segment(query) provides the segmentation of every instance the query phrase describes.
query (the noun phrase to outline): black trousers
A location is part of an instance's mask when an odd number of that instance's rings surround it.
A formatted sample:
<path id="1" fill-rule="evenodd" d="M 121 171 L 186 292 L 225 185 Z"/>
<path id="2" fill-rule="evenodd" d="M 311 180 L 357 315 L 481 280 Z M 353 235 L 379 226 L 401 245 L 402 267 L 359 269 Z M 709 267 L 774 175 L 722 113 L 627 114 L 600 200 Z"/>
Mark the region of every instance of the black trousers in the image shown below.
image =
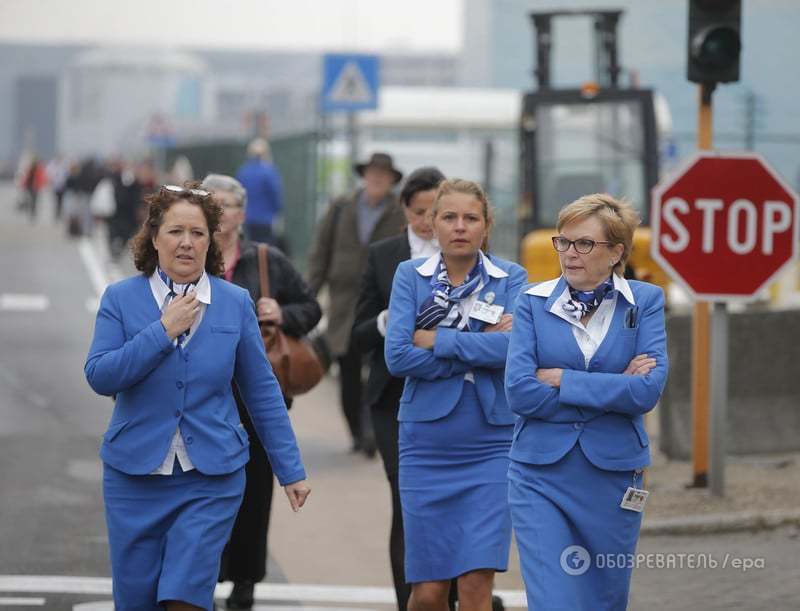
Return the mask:
<path id="1" fill-rule="evenodd" d="M 389 543 L 390 560 L 395 591 L 399 611 L 406 611 L 411 588 L 405 581 L 404 564 L 404 535 L 398 476 L 399 464 L 398 436 L 399 428 L 397 417 L 400 397 L 403 389 L 403 380 L 393 378 L 384 390 L 378 402 L 371 407 L 371 412 L 376 444 L 382 459 L 391 490 L 392 516 Z"/>
<path id="2" fill-rule="evenodd" d="M 248 414 L 242 404 L 237 391 L 235 391 L 240 417 L 250 438 L 250 459 L 245 467 L 246 481 L 244 496 L 229 540 L 222 554 L 219 581 L 244 581 L 261 582 L 266 575 L 268 535 L 274 484 L 273 472 L 266 453 L 258 438 Z M 291 399 L 286 399 L 287 406 L 291 407 Z"/>
<path id="3" fill-rule="evenodd" d="M 338 357 L 340 390 L 340 399 L 343 413 L 354 444 L 361 443 L 363 434 L 366 427 L 365 410 L 363 406 L 363 389 L 361 369 L 362 365 L 362 354 L 353 346 L 354 342 L 350 342 L 348 352 Z M 368 435 L 372 431 L 366 431 Z"/>

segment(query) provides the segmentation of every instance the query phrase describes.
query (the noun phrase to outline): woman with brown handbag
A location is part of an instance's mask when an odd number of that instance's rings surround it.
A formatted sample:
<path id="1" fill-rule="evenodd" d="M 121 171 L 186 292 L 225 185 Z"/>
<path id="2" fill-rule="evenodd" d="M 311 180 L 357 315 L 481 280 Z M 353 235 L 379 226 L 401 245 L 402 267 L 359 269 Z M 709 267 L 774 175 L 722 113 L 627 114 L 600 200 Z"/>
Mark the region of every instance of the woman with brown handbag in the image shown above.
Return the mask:
<path id="1" fill-rule="evenodd" d="M 256 306 L 259 323 L 276 325 L 287 336 L 301 338 L 313 328 L 321 317 L 320 307 L 303 279 L 286 256 L 274 247 L 270 247 L 268 261 L 269 289 L 270 297 L 261 297 L 257 244 L 242 238 L 241 228 L 244 221 L 247 196 L 243 186 L 233 177 L 210 173 L 203 181 L 202 188 L 212 192 L 223 213 L 216 238 L 223 255 L 226 279 L 248 290 Z M 219 581 L 233 581 L 233 590 L 226 603 L 228 609 L 250 609 L 253 604 L 254 585 L 266 576 L 267 541 L 273 484 L 273 474 L 263 448 L 251 433 L 251 457 L 246 466 L 246 487 L 244 497 L 229 541 L 223 553 Z M 242 421 L 249 432 L 251 424 L 240 396 L 235 393 Z M 285 397 L 287 406 L 291 407 L 292 397 Z"/>

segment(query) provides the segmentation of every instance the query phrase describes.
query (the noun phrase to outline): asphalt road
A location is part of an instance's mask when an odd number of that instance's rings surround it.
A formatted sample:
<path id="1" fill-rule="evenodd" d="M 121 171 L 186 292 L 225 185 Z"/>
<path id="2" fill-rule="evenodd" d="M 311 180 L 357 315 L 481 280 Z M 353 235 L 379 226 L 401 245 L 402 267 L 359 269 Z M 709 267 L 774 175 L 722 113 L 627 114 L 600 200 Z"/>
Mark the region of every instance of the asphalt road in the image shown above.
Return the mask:
<path id="1" fill-rule="evenodd" d="M 82 369 L 92 330 L 99 278 L 90 273 L 93 256 L 107 278 L 109 270 L 100 239 L 84 244 L 66 237 L 62 227 L 53 224 L 48 206 L 43 206 L 38 224 L 31 224 L 13 211 L 12 192 L 0 185 L 0 466 L 0 610 L 39 608 L 61 610 L 111 610 L 107 545 L 100 487 L 99 441 L 111 412 L 111 400 L 94 395 L 85 382 Z M 390 609 L 392 596 L 388 557 L 389 496 L 380 462 L 349 454 L 345 429 L 337 406 L 335 381 L 327 378 L 315 391 L 297 400 L 291 413 L 314 489 L 307 508 L 295 516 L 277 489 L 271 535 L 268 583 L 260 585 L 257 609 L 326 609 L 331 608 Z M 800 540 L 795 530 L 785 529 L 776 532 L 712 536 L 643 538 L 639 550 L 643 567 L 634 572 L 630 610 L 710 610 L 734 609 L 788 611 L 800 608 Z M 524 606 L 518 562 L 514 555 L 509 572 L 496 580 L 510 606 Z"/>

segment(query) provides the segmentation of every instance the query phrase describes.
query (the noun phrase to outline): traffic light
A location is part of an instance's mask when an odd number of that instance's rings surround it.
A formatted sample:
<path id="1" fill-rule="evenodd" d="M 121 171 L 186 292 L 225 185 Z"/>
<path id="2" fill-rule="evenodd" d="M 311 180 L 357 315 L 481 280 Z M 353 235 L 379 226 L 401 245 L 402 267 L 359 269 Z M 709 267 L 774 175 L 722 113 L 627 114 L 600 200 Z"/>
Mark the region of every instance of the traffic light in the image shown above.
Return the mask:
<path id="1" fill-rule="evenodd" d="M 688 80 L 697 83 L 720 83 L 739 81 L 741 41 L 741 0 L 689 0 L 688 55 Z"/>

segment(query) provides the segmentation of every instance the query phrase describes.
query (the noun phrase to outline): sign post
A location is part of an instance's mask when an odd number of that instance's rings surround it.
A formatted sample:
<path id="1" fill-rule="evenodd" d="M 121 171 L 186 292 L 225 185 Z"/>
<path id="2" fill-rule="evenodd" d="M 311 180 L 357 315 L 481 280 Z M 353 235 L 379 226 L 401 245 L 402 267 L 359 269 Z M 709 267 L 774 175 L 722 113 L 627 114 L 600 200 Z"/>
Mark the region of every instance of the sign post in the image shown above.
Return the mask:
<path id="1" fill-rule="evenodd" d="M 727 399 L 727 302 L 752 300 L 797 258 L 800 235 L 800 199 L 760 156 L 753 154 L 724 155 L 717 153 L 701 152 L 690 158 L 683 167 L 660 183 L 653 191 L 652 214 L 653 231 L 652 256 L 675 281 L 684 286 L 697 302 L 715 302 L 711 317 L 711 367 L 709 375 L 711 393 L 710 474 L 712 494 L 723 495 L 725 419 Z"/>
<path id="2" fill-rule="evenodd" d="M 380 58 L 376 55 L 352 54 L 326 54 L 323 58 L 323 79 L 320 102 L 322 113 L 339 112 L 348 112 L 347 135 L 349 146 L 350 168 L 357 162 L 358 152 L 357 111 L 374 109 L 378 108 L 378 95 L 380 80 Z M 351 172 L 348 183 L 355 179 Z"/>

